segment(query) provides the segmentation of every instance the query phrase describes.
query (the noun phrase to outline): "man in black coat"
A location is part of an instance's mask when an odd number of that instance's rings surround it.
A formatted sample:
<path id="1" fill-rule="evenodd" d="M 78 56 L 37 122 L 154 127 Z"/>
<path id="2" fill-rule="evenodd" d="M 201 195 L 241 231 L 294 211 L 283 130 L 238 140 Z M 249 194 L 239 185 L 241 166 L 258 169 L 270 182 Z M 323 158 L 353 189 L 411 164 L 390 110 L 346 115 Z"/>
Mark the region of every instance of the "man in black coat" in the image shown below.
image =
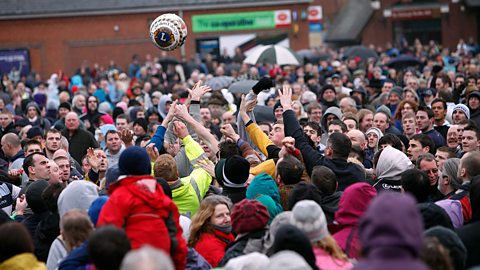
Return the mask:
<path id="1" fill-rule="evenodd" d="M 308 174 L 311 175 L 313 167 L 317 165 L 325 166 L 329 168 L 334 172 L 338 179 L 338 190 L 342 191 L 351 184 L 358 182 L 365 182 L 365 174 L 359 166 L 347 161 L 352 146 L 350 140 L 345 134 L 339 133 L 332 133 L 329 137 L 325 151 L 325 156 L 323 156 L 315 149 L 309 145 L 302 129 L 292 109 L 292 89 L 284 86 L 283 91 L 279 91 L 280 101 L 284 109 L 283 116 L 285 136 L 292 136 L 295 140 L 295 146 L 301 151 Z"/>
<path id="2" fill-rule="evenodd" d="M 69 143 L 69 151 L 71 156 L 80 164 L 84 155 L 86 155 L 87 149 L 91 147 L 94 148 L 98 148 L 99 144 L 91 133 L 81 128 L 80 127 L 80 121 L 77 114 L 73 112 L 70 112 L 66 115 L 65 120 L 66 128 L 62 131 L 62 135 L 66 137 Z"/>

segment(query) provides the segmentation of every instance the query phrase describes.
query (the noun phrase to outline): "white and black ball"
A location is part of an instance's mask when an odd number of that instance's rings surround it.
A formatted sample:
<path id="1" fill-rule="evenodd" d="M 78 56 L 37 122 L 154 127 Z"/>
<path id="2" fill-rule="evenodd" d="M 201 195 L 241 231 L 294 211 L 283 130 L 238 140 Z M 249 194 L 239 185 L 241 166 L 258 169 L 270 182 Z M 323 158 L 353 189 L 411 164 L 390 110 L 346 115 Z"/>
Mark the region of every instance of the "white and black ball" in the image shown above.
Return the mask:
<path id="1" fill-rule="evenodd" d="M 152 41 L 156 46 L 162 50 L 169 51 L 175 50 L 177 48 L 181 47 L 184 43 L 188 33 L 186 25 L 182 18 L 175 14 L 172 14 L 164 14 L 159 16 L 154 20 L 150 26 L 150 37 Z"/>

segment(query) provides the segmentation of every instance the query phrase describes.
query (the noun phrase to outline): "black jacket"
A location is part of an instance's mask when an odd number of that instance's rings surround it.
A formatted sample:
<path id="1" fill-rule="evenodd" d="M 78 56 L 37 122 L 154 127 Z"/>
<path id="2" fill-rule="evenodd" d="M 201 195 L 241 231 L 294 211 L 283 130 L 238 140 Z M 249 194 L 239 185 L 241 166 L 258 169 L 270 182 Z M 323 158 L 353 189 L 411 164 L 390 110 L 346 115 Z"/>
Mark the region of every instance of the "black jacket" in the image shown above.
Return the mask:
<path id="1" fill-rule="evenodd" d="M 65 128 L 62 132 L 62 135 L 68 139 L 69 143 L 69 151 L 71 155 L 77 162 L 81 164 L 83 156 L 86 155 L 86 152 L 89 147 L 98 148 L 99 144 L 91 133 L 83 129 L 79 128 L 72 136 L 69 135 L 69 131 Z"/>
<path id="2" fill-rule="evenodd" d="M 228 197 L 232 202 L 234 204 L 246 198 L 246 187 L 242 188 L 233 188 L 224 186 L 223 189 L 221 196 L 222 195 Z"/>
<path id="3" fill-rule="evenodd" d="M 358 182 L 365 182 L 365 173 L 355 164 L 347 162 L 347 160 L 339 159 L 328 159 L 323 156 L 315 149 L 309 145 L 302 129 L 293 111 L 291 110 L 286 110 L 283 114 L 285 136 L 292 136 L 295 140 L 295 146 L 301 151 L 308 174 L 311 176 L 312 171 L 314 166 L 319 165 L 325 166 L 331 169 L 337 177 L 338 183 L 338 191 L 342 191 L 351 184 Z"/>

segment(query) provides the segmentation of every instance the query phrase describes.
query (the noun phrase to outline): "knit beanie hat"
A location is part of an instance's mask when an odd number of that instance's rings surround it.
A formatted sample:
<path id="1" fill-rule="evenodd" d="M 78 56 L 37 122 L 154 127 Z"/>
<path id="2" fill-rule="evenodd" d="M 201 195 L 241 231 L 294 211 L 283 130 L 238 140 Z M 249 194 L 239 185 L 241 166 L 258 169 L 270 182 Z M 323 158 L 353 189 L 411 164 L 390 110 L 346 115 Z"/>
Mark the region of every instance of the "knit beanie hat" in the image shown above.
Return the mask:
<path id="1" fill-rule="evenodd" d="M 151 165 L 149 157 L 145 149 L 141 147 L 137 146 L 133 146 L 124 150 L 120 156 L 118 163 L 119 171 L 121 175 L 151 175 Z"/>
<path id="2" fill-rule="evenodd" d="M 328 235 L 328 231 L 326 218 L 319 204 L 311 200 L 301 200 L 293 207 L 291 219 L 291 224 L 295 226 L 305 233 L 312 243 L 319 241 Z"/>
<path id="3" fill-rule="evenodd" d="M 304 182 L 303 181 L 297 184 L 296 184 L 294 188 L 291 192 L 288 198 L 288 210 L 292 210 L 295 205 L 300 201 L 305 200 L 310 200 L 315 202 L 319 205 L 322 201 L 322 195 L 318 187 L 313 184 Z"/>
<path id="4" fill-rule="evenodd" d="M 376 111 L 377 112 L 382 112 L 386 113 L 390 118 L 392 115 L 391 110 L 386 106 L 384 105 L 382 105 L 378 107 Z M 388 119 L 387 120 L 388 122 Z"/>
<path id="5" fill-rule="evenodd" d="M 468 107 L 466 105 L 462 104 L 456 104 L 453 109 L 452 112 L 452 116 L 453 115 L 453 111 L 454 112 L 458 110 L 462 111 L 466 116 L 468 120 L 469 118 L 470 120 L 470 111 Z"/>
<path id="6" fill-rule="evenodd" d="M 38 127 L 39 126 L 35 126 L 31 128 L 27 131 L 27 135 L 26 133 L 28 139 L 33 139 L 35 137 L 39 136 L 43 137 L 43 132 L 42 128 Z"/>
<path id="7" fill-rule="evenodd" d="M 145 131 L 146 133 L 148 130 L 148 123 L 146 119 L 142 118 L 138 118 L 134 121 L 133 126 L 138 125 L 140 125 Z"/>
<path id="8" fill-rule="evenodd" d="M 117 164 L 107 169 L 106 174 L 106 182 L 105 186 L 107 190 L 109 189 L 110 185 L 119 180 L 120 175 L 121 175 Z"/>
<path id="9" fill-rule="evenodd" d="M 272 250 L 276 253 L 285 250 L 290 250 L 295 252 L 301 255 L 310 266 L 314 269 L 319 269 L 316 265 L 316 260 L 310 240 L 307 237 L 302 231 L 293 225 L 287 224 L 282 225 L 275 236 L 275 238 Z"/>
<path id="10" fill-rule="evenodd" d="M 373 133 L 377 135 L 377 136 L 379 140 L 382 136 L 383 138 L 383 132 L 379 129 L 375 127 L 370 127 L 372 128 L 369 128 L 365 134 L 366 135 L 371 134 L 369 133 Z"/>
<path id="11" fill-rule="evenodd" d="M 69 109 L 67 110 L 71 111 L 71 104 L 68 102 L 62 102 L 61 104 L 60 102 L 59 109 L 62 108 Z"/>
<path id="12" fill-rule="evenodd" d="M 101 211 L 103 207 L 107 201 L 109 197 L 107 196 L 99 196 L 98 198 L 93 201 L 88 210 L 88 217 L 89 215 L 91 222 L 92 220 L 92 224 L 96 227 L 97 222 Z"/>
<path id="13" fill-rule="evenodd" d="M 27 189 L 25 194 L 27 203 L 28 205 L 34 213 L 40 213 L 46 211 L 47 211 L 47 207 L 43 199 L 42 198 L 42 193 L 49 185 L 47 181 L 45 180 L 37 180 L 29 185 Z"/>
<path id="14" fill-rule="evenodd" d="M 268 224 L 269 218 L 269 214 L 267 208 L 262 204 L 256 200 L 252 200 L 244 199 L 234 205 L 234 208 L 231 215 L 232 225 L 233 230 L 238 234 L 246 233 L 256 231 L 264 228 Z"/>
<path id="15" fill-rule="evenodd" d="M 398 86 L 393 87 L 390 91 L 389 96 L 393 94 L 394 94 L 400 97 L 401 100 L 402 98 L 402 88 Z"/>
<path id="16" fill-rule="evenodd" d="M 244 158 L 238 155 L 234 155 L 225 159 L 221 159 L 215 166 L 215 176 L 218 181 L 224 186 L 234 188 L 241 188 L 246 187 L 246 183 L 249 177 L 250 165 L 248 161 Z"/>
<path id="17" fill-rule="evenodd" d="M 460 238 L 453 230 L 440 226 L 434 226 L 424 232 L 424 235 L 430 237 L 436 237 L 438 240 L 448 251 L 454 267 L 454 269 L 465 269 L 465 267 L 467 256 L 467 250 L 465 246 Z"/>
<path id="18" fill-rule="evenodd" d="M 283 108 L 280 102 L 280 100 L 279 100 L 274 104 L 273 108 L 273 112 L 275 112 L 276 109 L 280 107 L 282 107 Z"/>

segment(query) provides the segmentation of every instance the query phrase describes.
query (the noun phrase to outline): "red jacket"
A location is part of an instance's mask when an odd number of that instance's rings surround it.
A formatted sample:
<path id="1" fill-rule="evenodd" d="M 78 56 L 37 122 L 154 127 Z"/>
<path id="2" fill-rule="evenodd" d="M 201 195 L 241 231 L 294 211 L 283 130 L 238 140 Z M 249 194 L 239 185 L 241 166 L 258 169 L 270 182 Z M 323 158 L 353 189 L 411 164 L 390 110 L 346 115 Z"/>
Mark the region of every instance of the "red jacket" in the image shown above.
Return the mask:
<path id="1" fill-rule="evenodd" d="M 232 233 L 227 234 L 214 229 L 212 233 L 205 233 L 201 235 L 199 240 L 195 246 L 195 250 L 204 257 L 209 264 L 213 267 L 217 266 L 224 256 L 227 245 L 232 242 L 235 238 Z"/>
<path id="2" fill-rule="evenodd" d="M 168 232 L 175 232 L 174 240 L 176 243 L 176 247 L 173 253 L 172 259 L 177 270 L 184 270 L 186 266 L 187 249 L 186 243 L 182 236 L 182 229 L 179 223 L 179 213 L 177 208 L 173 201 L 165 195 L 161 187 L 152 176 L 129 176 L 112 184 L 109 189 L 110 197 L 102 209 L 98 221 L 97 226 L 101 226 L 105 224 L 111 224 L 124 229 L 131 243 L 133 249 L 137 249 L 144 245 L 149 245 L 162 250 L 168 254 L 171 254 L 171 239 Z"/>

